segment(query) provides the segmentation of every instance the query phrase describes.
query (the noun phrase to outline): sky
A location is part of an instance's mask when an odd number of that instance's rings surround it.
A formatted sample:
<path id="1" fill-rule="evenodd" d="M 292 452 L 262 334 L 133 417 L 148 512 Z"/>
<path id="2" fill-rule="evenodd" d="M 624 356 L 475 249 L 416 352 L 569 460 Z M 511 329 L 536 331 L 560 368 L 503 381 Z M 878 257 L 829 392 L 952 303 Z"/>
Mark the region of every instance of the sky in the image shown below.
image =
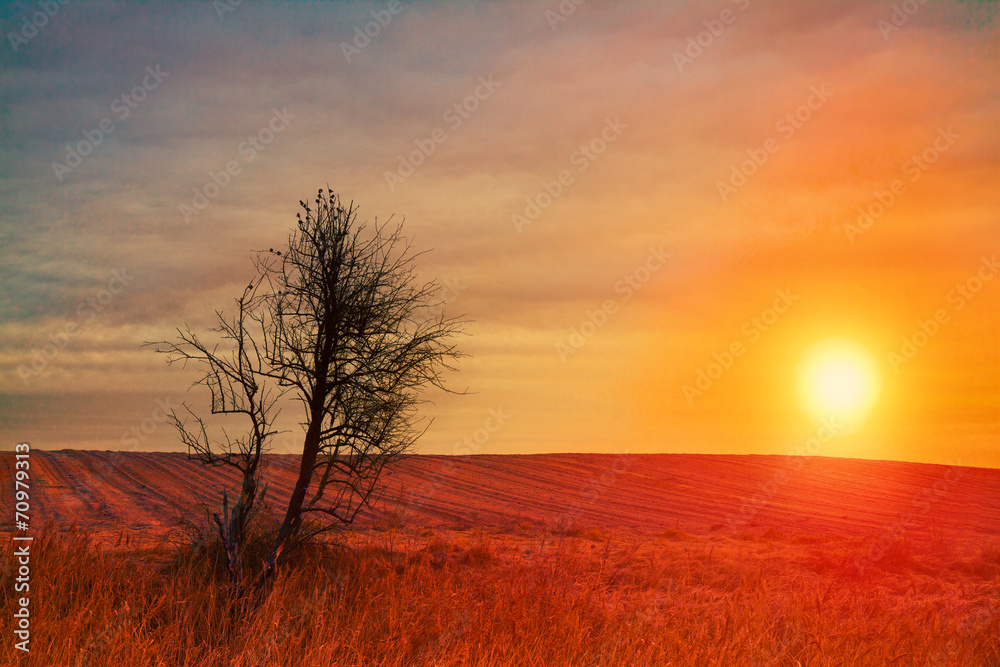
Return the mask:
<path id="1" fill-rule="evenodd" d="M 1000 209 L 1000 9 L 995 2 L 573 2 L 244 2 L 124 3 L 6 3 L 0 11 L 5 38 L 0 50 L 0 446 L 181 451 L 164 412 L 185 402 L 204 409 L 195 369 L 171 366 L 141 343 L 171 337 L 175 326 L 204 330 L 231 305 L 252 273 L 251 252 L 285 244 L 301 200 L 328 186 L 360 206 L 361 220 L 398 220 L 420 251 L 419 274 L 444 284 L 445 313 L 470 319 L 459 345 L 468 355 L 446 380 L 461 396 L 429 391 L 423 413 L 433 420 L 417 448 L 423 453 L 668 452 L 823 455 L 1000 467 L 1000 302 L 998 213 Z M 800 401 L 803 354 L 826 339 L 852 341 L 877 365 L 877 400 L 851 428 L 819 441 L 821 425 Z M 295 406 L 287 406 L 274 451 L 292 453 L 300 439 Z"/>

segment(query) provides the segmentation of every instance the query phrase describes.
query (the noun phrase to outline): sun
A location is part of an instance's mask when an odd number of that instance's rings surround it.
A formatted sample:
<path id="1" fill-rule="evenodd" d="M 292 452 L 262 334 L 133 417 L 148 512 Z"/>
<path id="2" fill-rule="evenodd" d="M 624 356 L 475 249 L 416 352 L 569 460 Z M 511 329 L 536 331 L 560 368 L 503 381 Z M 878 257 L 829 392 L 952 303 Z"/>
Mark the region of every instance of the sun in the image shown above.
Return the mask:
<path id="1" fill-rule="evenodd" d="M 831 420 L 845 431 L 854 430 L 864 423 L 877 401 L 881 388 L 881 378 L 877 359 L 863 346 L 854 340 L 839 338 L 828 338 L 813 344 L 802 353 L 797 372 L 797 392 L 800 408 L 816 421 Z"/>

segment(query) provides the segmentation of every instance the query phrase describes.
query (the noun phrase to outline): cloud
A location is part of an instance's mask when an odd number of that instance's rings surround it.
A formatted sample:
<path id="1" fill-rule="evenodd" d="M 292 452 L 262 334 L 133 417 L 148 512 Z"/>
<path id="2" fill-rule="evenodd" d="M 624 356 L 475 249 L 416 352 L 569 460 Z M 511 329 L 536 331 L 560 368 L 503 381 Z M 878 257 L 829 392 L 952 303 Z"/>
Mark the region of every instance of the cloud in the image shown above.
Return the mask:
<path id="1" fill-rule="evenodd" d="M 552 30 L 547 14 L 556 2 L 411 2 L 348 62 L 343 50 L 379 3 L 243 3 L 220 20 L 209 3 L 68 3 L 33 40 L 4 56 L 0 209 L 3 271 L 0 377 L 16 379 L 16 367 L 53 332 L 78 319 L 78 305 L 104 288 L 112 271 L 126 266 L 135 280 L 52 365 L 59 381 L 78 371 L 75 391 L 113 393 L 140 367 L 153 385 L 177 377 L 157 362 L 147 368 L 130 349 L 144 336 L 165 337 L 178 323 L 207 324 L 214 309 L 227 307 L 249 274 L 251 251 L 280 245 L 292 227 L 298 202 L 326 184 L 361 205 L 361 219 L 403 217 L 419 248 L 434 248 L 420 260 L 423 275 L 456 278 L 468 286 L 448 307 L 476 319 L 477 344 L 486 358 L 462 379 L 489 397 L 524 375 L 540 377 L 527 402 L 539 404 L 562 392 L 598 391 L 596 379 L 648 349 L 674 365 L 712 353 L 705 340 L 724 340 L 761 296 L 797 277 L 804 284 L 821 284 L 825 309 L 844 308 L 835 286 L 862 284 L 904 319 L 920 315 L 920 294 L 938 293 L 971 255 L 992 241 L 998 146 L 995 11 L 985 3 L 927 3 L 886 40 L 877 26 L 892 8 L 859 1 L 826 5 L 751 2 L 585 3 Z M 642 261 L 650 246 L 667 248 L 672 260 L 564 370 L 553 345 Z M 947 126 L 962 136 L 853 244 L 843 231 L 858 215 Z M 115 126 L 61 182 L 52 167 L 108 117 Z M 392 190 L 385 177 L 440 128 L 447 138 Z M 727 8 L 736 17 L 679 72 L 676 57 Z M 573 178 L 520 234 L 512 221 L 564 172 Z M 724 201 L 718 186 L 770 139 L 778 146 Z M 150 66 L 170 73 L 123 118 L 113 105 L 146 78 Z M 448 111 L 474 94 L 484 76 L 500 83 L 456 124 Z M 579 160 L 581 148 L 596 144 L 609 118 L 628 126 L 592 159 Z M 786 122 L 824 85 L 833 93 L 804 121 Z M 32 5 L 10 3 L 0 13 L 5 26 L 16 25 Z M 588 432 L 567 424 L 564 442 L 590 443 Z M 291 115 L 281 131 L 265 133 L 276 111 Z M 215 193 L 203 210 L 184 216 L 200 194 Z M 522 444 L 532 437 L 526 427 L 507 431 Z M 972 334 L 948 345 L 986 345 Z M 247 141 L 268 136 L 268 143 L 250 152 Z M 704 319 L 706 312 L 725 307 L 726 318 Z M 738 394 L 720 393 L 737 410 Z"/>

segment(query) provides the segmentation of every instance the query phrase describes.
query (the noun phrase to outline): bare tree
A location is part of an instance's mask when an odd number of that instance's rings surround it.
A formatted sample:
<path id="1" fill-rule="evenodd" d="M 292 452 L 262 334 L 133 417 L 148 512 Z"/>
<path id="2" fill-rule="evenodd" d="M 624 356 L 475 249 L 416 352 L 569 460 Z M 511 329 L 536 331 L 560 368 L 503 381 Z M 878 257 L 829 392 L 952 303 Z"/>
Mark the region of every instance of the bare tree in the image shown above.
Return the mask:
<path id="1" fill-rule="evenodd" d="M 211 394 L 211 415 L 243 415 L 249 423 L 243 436 L 231 437 L 223 426 L 221 440 L 213 440 L 204 419 L 184 403 L 185 416 L 169 415 L 188 451 L 188 457 L 211 466 L 231 466 L 239 472 L 242 483 L 240 493 L 230 509 L 227 490 L 222 490 L 221 513 L 212 514 L 220 539 L 225 550 L 227 565 L 234 586 L 239 589 L 243 576 L 243 556 L 249 522 L 266 491 L 261 485 L 263 454 L 267 451 L 270 438 L 278 433 L 273 426 L 278 415 L 276 403 L 281 393 L 265 375 L 265 362 L 257 341 L 262 338 L 266 326 L 264 304 L 265 296 L 260 293 L 263 280 L 258 274 L 236 301 L 237 313 L 231 319 L 216 310 L 218 326 L 209 331 L 219 341 L 206 343 L 188 328 L 177 329 L 178 339 L 173 342 L 149 343 L 156 351 L 167 355 L 168 363 L 196 363 L 204 367 L 204 375 L 194 384 L 207 386 Z"/>
<path id="2" fill-rule="evenodd" d="M 302 404 L 304 438 L 299 470 L 283 520 L 257 583 L 258 591 L 271 576 L 287 548 L 302 532 L 304 517 L 315 515 L 326 520 L 313 523 L 303 534 L 351 524 L 360 510 L 373 502 L 383 469 L 409 449 L 421 434 L 417 417 L 420 390 L 429 384 L 443 389 L 442 374 L 460 354 L 450 340 L 461 331 L 462 321 L 441 314 L 430 319 L 415 316 L 439 295 L 440 287 L 435 281 L 420 283 L 412 263 L 418 255 L 401 233 L 401 225 L 357 223 L 354 203 L 345 207 L 333 190 L 319 191 L 312 207 L 304 201 L 286 250 L 258 254 L 257 266 L 269 285 L 265 302 L 267 327 L 261 350 L 267 366 L 265 373 Z"/>

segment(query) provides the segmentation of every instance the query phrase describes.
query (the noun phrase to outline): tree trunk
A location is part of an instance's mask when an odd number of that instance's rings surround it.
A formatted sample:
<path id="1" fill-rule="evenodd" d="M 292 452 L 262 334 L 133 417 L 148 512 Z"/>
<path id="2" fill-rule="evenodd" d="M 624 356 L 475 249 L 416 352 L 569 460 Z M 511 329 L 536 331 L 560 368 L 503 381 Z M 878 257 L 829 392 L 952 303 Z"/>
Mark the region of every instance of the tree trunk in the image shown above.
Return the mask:
<path id="1" fill-rule="evenodd" d="M 301 513 L 306 493 L 311 482 L 312 474 L 319 451 L 321 418 L 314 418 L 311 423 L 306 435 L 300 466 L 300 470 L 291 496 L 285 516 L 276 538 L 275 543 L 267 558 L 256 583 L 256 590 L 260 591 L 273 574 L 278 560 L 289 539 L 296 534 L 301 523 Z"/>

